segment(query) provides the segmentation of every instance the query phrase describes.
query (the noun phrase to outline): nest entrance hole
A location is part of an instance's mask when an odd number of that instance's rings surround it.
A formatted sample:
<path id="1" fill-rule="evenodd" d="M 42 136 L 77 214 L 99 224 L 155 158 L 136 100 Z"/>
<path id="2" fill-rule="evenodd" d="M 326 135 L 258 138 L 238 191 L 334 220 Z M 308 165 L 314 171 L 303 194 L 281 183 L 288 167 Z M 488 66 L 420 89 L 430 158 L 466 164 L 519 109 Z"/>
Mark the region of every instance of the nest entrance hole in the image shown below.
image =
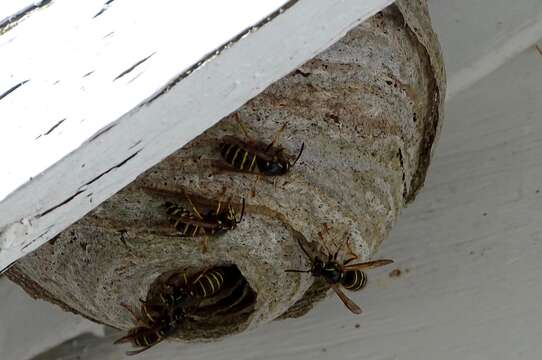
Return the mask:
<path id="1" fill-rule="evenodd" d="M 257 295 L 236 265 L 222 265 L 203 269 L 179 269 L 162 274 L 153 282 L 147 295 L 147 300 L 155 298 L 166 291 L 168 286 L 166 280 L 175 275 L 187 274 L 188 278 L 193 278 L 202 272 L 209 273 L 216 269 L 223 274 L 224 281 L 220 288 L 212 295 L 202 299 L 197 308 L 188 314 L 186 320 L 179 325 L 175 337 L 185 340 L 208 339 L 221 337 L 230 334 L 247 322 L 256 304 Z"/>

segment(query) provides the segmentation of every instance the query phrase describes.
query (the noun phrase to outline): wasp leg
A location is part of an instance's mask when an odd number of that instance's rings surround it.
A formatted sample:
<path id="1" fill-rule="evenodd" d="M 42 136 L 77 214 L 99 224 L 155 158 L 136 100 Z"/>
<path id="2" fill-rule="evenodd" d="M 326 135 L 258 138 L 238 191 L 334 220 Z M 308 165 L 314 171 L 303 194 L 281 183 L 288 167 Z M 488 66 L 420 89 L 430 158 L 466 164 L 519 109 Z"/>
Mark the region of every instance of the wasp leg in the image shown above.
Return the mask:
<path id="1" fill-rule="evenodd" d="M 345 260 L 343 264 L 346 265 L 351 262 L 355 260 L 359 259 L 359 256 L 355 253 L 351 247 L 350 238 L 348 235 L 345 242 L 348 250 L 348 252 L 347 254 L 351 255 L 351 257 Z"/>
<path id="2" fill-rule="evenodd" d="M 294 166 L 297 162 L 301 156 L 303 152 L 304 148 L 304 143 L 302 143 L 300 150 L 297 157 L 296 158 L 292 164 L 290 164 L 290 168 Z"/>
<path id="3" fill-rule="evenodd" d="M 258 182 L 259 182 L 262 177 L 261 175 L 257 174 L 256 178 L 251 188 L 251 197 L 255 197 L 256 195 L 256 186 Z"/>
<path id="4" fill-rule="evenodd" d="M 251 141 L 252 140 L 242 122 L 240 118 L 239 113 L 236 113 L 235 116 L 236 121 L 240 129 L 243 134 L 247 139 L 247 140 Z"/>
<path id="5" fill-rule="evenodd" d="M 275 134 L 273 137 L 272 142 L 265 148 L 265 152 L 269 151 L 275 144 L 286 127 L 287 125 L 287 123 L 285 123 Z"/>
<path id="6" fill-rule="evenodd" d="M 201 214 L 199 212 L 189 196 L 186 193 L 185 195 L 186 199 L 187 199 L 191 206 L 193 210 L 195 215 L 201 220 L 203 220 L 203 218 Z"/>
<path id="7" fill-rule="evenodd" d="M 220 194 L 218 200 L 217 208 L 215 211 L 215 215 L 219 215 L 221 210 L 221 208 L 223 201 L 222 201 L 227 190 L 228 189 L 224 186 L 221 193 Z M 228 199 L 228 205 L 231 200 L 231 197 L 229 201 Z"/>
<path id="8" fill-rule="evenodd" d="M 219 200 L 218 202 L 217 209 L 215 211 L 215 215 L 219 215 L 220 213 L 221 208 L 222 200 Z"/>
<path id="9" fill-rule="evenodd" d="M 195 279 L 191 282 L 190 287 L 190 291 L 192 296 L 195 294 L 194 285 L 200 281 L 209 271 L 211 269 L 206 269 L 202 271 L 201 271 Z"/>
<path id="10" fill-rule="evenodd" d="M 245 200 L 243 197 L 242 200 L 241 211 L 239 221 L 236 221 L 237 224 L 241 223 L 241 222 L 243 219 L 245 211 Z"/>
<path id="11" fill-rule="evenodd" d="M 203 233 L 204 234 L 202 242 L 202 253 L 207 253 L 208 249 L 208 241 L 209 237 L 207 233 L 203 227 L 202 226 L 201 230 Z"/>

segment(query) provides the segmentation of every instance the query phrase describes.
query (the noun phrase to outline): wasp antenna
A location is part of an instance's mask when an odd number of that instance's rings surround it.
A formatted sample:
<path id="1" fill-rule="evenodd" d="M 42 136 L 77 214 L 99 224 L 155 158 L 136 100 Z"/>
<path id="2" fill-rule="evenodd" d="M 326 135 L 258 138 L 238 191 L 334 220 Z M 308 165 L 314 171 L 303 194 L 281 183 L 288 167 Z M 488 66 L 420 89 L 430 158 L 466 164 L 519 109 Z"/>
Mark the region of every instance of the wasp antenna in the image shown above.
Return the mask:
<path id="1" fill-rule="evenodd" d="M 304 148 L 304 141 L 302 144 L 298 155 L 294 161 L 290 166 L 290 168 L 294 166 L 297 162 L 301 156 L 303 152 Z"/>
<path id="2" fill-rule="evenodd" d="M 286 272 L 301 273 L 308 273 L 311 271 L 309 270 L 302 270 L 292 269 L 288 269 L 284 271 Z"/>
<path id="3" fill-rule="evenodd" d="M 242 220 L 244 215 L 245 207 L 245 198 L 242 198 L 242 205 L 241 214 L 238 222 L 236 223 L 240 223 Z"/>
<path id="4" fill-rule="evenodd" d="M 297 239 L 297 240 L 300 247 L 304 253 L 307 257 L 307 258 L 312 259 L 312 258 L 309 254 L 308 252 L 304 247 L 302 243 L 300 238 Z"/>

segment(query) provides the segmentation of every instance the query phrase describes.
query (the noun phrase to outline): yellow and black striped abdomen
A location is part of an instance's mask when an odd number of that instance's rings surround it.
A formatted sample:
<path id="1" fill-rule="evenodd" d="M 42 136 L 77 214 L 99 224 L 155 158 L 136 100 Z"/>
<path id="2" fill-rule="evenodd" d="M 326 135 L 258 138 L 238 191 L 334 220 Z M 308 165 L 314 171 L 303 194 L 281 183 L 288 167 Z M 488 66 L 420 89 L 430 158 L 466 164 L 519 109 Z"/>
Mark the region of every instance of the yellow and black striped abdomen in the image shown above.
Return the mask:
<path id="1" fill-rule="evenodd" d="M 141 307 L 141 311 L 143 315 L 146 319 L 149 324 L 152 324 L 157 322 L 167 311 L 167 309 L 165 305 L 166 303 L 165 302 L 161 304 L 155 304 L 143 303 Z"/>
<path id="2" fill-rule="evenodd" d="M 365 273 L 359 270 L 350 270 L 345 272 L 344 271 L 341 281 L 342 286 L 346 289 L 352 291 L 356 291 L 360 290 L 365 287 L 367 282 L 367 278 Z"/>
<path id="3" fill-rule="evenodd" d="M 187 210 L 181 206 L 170 202 L 166 202 L 165 205 L 167 214 L 171 216 L 180 217 L 189 217 L 193 215 Z"/>
<path id="4" fill-rule="evenodd" d="M 224 272 L 220 269 L 214 269 L 198 277 L 195 281 L 192 286 L 196 295 L 199 297 L 204 298 L 212 296 L 217 293 L 221 289 L 224 282 Z"/>
<path id="5" fill-rule="evenodd" d="M 142 347 L 146 347 L 151 345 L 159 341 L 161 338 L 157 331 L 151 331 L 150 329 L 146 329 L 139 334 L 135 335 L 133 342 L 136 346 Z"/>
<path id="6" fill-rule="evenodd" d="M 237 144 L 224 142 L 220 146 L 221 154 L 225 161 L 229 164 L 234 168 L 238 170 L 251 172 L 255 169 L 257 161 L 257 155 L 246 150 Z"/>
<path id="7" fill-rule="evenodd" d="M 181 237 L 191 237 L 199 235 L 200 231 L 200 226 L 194 223 L 197 219 L 192 213 L 181 206 L 168 202 L 165 204 L 167 208 L 166 210 L 168 215 L 172 216 L 172 221 L 176 230 L 178 231 Z"/>

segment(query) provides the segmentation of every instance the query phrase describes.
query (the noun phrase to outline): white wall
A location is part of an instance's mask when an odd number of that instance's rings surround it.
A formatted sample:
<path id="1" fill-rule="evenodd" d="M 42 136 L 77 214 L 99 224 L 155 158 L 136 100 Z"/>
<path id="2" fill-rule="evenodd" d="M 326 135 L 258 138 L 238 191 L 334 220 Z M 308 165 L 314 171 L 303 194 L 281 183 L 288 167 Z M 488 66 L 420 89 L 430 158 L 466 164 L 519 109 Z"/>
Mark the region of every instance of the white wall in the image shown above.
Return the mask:
<path id="1" fill-rule="evenodd" d="M 259 360 L 272 359 L 316 360 L 320 359 L 407 360 L 433 359 L 446 360 L 487 360 L 541 359 L 542 355 L 542 312 L 539 307 L 542 295 L 542 153 L 542 57 L 533 48 L 449 102 L 442 135 L 425 189 L 411 207 L 404 211 L 390 238 L 385 241 L 380 251 L 381 256 L 394 258 L 404 275 L 391 279 L 384 270 L 371 272 L 367 290 L 352 297 L 367 310 L 362 316 L 352 316 L 335 297 L 330 297 L 313 312 L 301 320 L 277 322 L 244 336 L 217 343 L 186 348 L 174 344 L 150 351 L 145 359 L 173 359 L 175 355 L 192 360 L 214 359 Z"/>
<path id="2" fill-rule="evenodd" d="M 448 78 L 448 98 L 451 98 L 501 66 L 506 62 L 525 50 L 542 37 L 542 0 L 428 0 L 433 23 L 444 49 L 444 55 Z"/>
<path id="3" fill-rule="evenodd" d="M 25 360 L 40 353 L 44 350 L 63 341 L 69 336 L 85 332 L 89 332 L 98 336 L 103 335 L 103 327 L 73 314 L 65 312 L 55 306 L 43 301 L 38 301 L 31 298 L 20 288 L 6 279 L 0 277 L 0 360 Z"/>

